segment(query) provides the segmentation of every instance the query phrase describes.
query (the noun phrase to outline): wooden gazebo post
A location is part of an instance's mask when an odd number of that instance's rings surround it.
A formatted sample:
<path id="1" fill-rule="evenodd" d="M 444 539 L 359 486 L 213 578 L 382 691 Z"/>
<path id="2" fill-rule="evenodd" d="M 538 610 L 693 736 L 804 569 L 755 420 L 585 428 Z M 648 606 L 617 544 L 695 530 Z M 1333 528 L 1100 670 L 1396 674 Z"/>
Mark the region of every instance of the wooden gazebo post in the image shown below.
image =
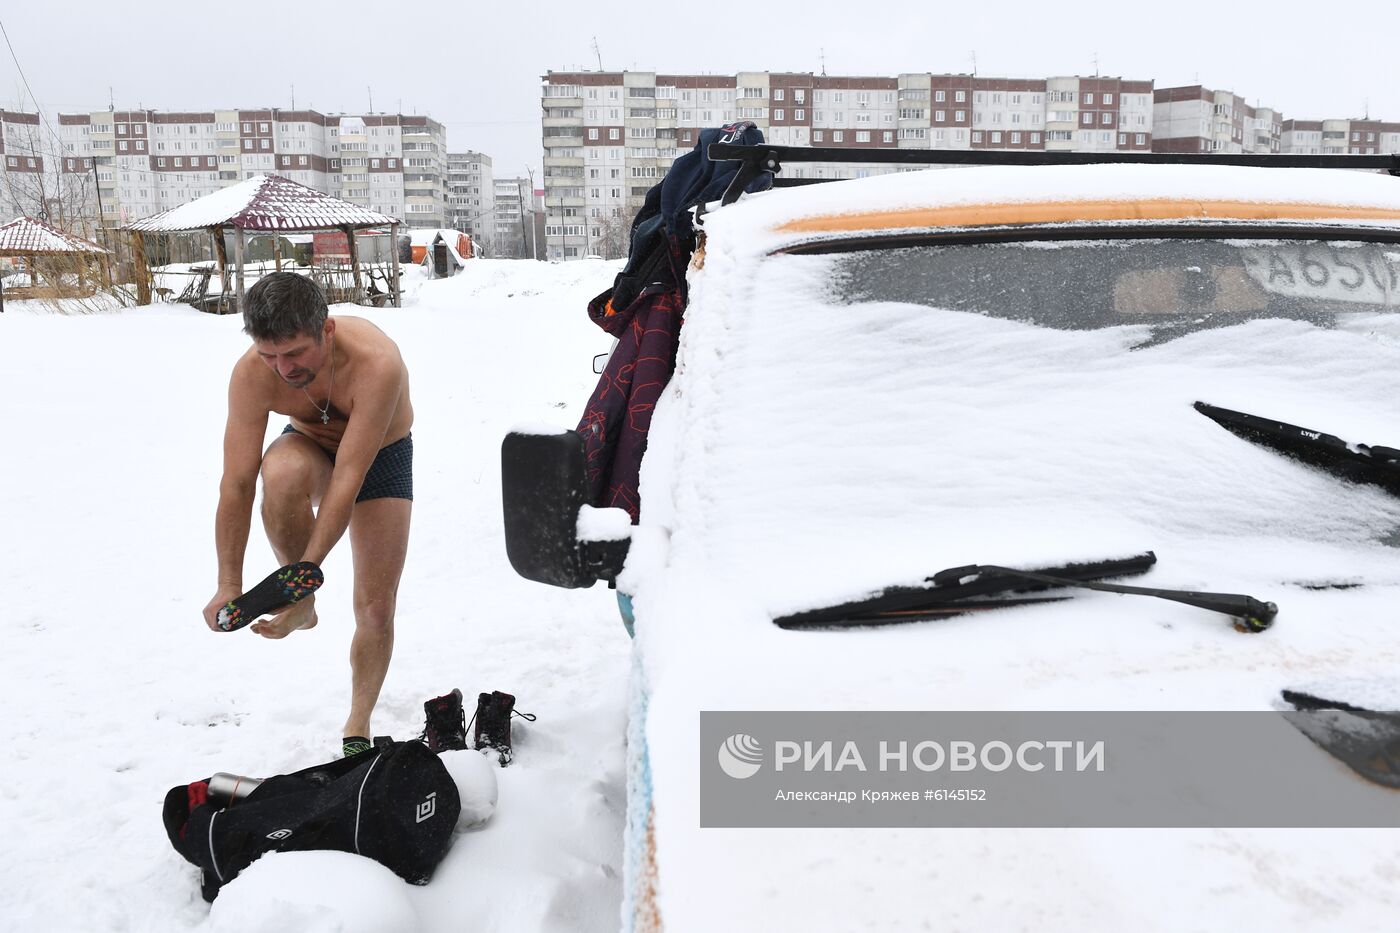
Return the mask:
<path id="1" fill-rule="evenodd" d="M 238 312 L 242 312 L 244 306 L 245 286 L 244 266 L 245 246 L 245 234 L 243 228 L 237 227 L 235 231 L 235 253 Z"/>
<path id="2" fill-rule="evenodd" d="M 394 222 L 391 226 L 391 243 L 390 247 L 392 279 L 391 284 L 393 304 L 395 308 L 401 308 L 401 295 L 399 253 L 397 242 L 399 225 Z"/>
<path id="3" fill-rule="evenodd" d="M 214 226 L 211 231 L 215 241 L 216 253 L 219 265 L 220 275 L 220 304 L 226 303 L 230 285 L 228 271 L 227 250 L 222 226 Z"/>
<path id="4" fill-rule="evenodd" d="M 132 231 L 133 271 L 136 279 L 137 297 L 137 305 L 148 305 L 151 301 L 151 274 L 149 269 L 144 240 L 144 233 L 137 231 Z"/>
<path id="5" fill-rule="evenodd" d="M 347 226 L 343 228 L 347 237 L 349 254 L 352 270 L 352 275 L 355 292 L 354 304 L 359 304 L 362 290 L 358 251 L 354 228 Z"/>

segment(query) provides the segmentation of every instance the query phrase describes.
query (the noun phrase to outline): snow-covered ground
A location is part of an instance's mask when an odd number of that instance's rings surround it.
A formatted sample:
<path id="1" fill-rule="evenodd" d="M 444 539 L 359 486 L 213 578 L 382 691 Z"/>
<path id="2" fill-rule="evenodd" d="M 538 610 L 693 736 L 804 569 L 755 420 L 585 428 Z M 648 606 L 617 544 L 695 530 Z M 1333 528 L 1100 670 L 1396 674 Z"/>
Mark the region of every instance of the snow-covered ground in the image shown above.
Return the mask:
<path id="1" fill-rule="evenodd" d="M 0 422 L 7 438 L 0 462 L 0 638 L 0 740 L 9 762 L 0 774 L 0 928 L 11 930 L 275 930 L 572 931 L 617 929 L 620 892 L 625 702 L 630 649 L 609 590 L 562 591 L 527 583 L 510 571 L 502 542 L 498 445 L 509 425 L 526 420 L 573 426 L 594 382 L 590 359 L 611 341 L 586 320 L 585 301 L 611 283 L 616 263 L 546 264 L 481 260 L 450 281 L 416 282 L 404 309 L 333 308 L 333 313 L 368 316 L 398 342 L 411 371 L 415 409 L 416 496 L 409 558 L 401 589 L 395 654 L 373 730 L 404 739 L 422 730 L 422 700 L 460 686 L 472 707 L 478 691 L 510 691 L 537 722 L 516 721 L 516 761 L 499 772 L 499 808 L 485 825 L 459 836 L 429 887 L 409 887 L 372 863 L 331 852 L 272 856 L 229 885 L 212 912 L 199 896 L 195 869 L 170 849 L 159 817 L 165 790 L 220 770 L 255 775 L 292 770 L 336 756 L 349 688 L 350 554 L 344 540 L 327 562 L 318 628 L 280 641 L 208 632 L 200 613 L 215 587 L 212 533 L 228 372 L 248 343 L 238 318 L 207 316 L 180 305 L 141 307 L 110 314 L 57 315 L 38 305 L 8 304 L 0 320 Z M 244 577 L 257 580 L 276 563 L 255 521 Z"/>

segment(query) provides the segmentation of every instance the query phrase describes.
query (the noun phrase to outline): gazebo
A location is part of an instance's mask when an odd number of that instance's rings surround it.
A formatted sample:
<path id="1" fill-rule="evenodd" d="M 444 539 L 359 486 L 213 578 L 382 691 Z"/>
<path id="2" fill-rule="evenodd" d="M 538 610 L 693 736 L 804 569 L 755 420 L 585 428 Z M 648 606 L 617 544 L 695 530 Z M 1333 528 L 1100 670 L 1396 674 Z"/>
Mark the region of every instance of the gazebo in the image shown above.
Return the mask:
<path id="1" fill-rule="evenodd" d="M 92 265 L 96 264 L 110 284 L 110 252 L 97 244 L 85 239 L 62 231 L 41 220 L 24 216 L 0 226 L 0 258 L 24 258 L 30 281 L 25 297 L 70 297 L 88 293 L 89 278 L 100 281 L 93 273 Z M 49 294 L 41 294 L 37 265 L 45 259 L 53 260 L 58 267 L 49 282 Z M 64 294 L 66 275 L 76 278 L 77 288 L 72 296 Z"/>
<path id="2" fill-rule="evenodd" d="M 366 297 L 355 231 L 389 228 L 390 234 L 388 255 L 393 268 L 388 278 L 388 297 L 394 307 L 402 306 L 397 244 L 398 219 L 357 205 L 277 175 L 258 175 L 209 195 L 127 225 L 125 229 L 130 232 L 137 269 L 138 303 L 150 303 L 151 277 L 147 259 L 145 235 L 206 232 L 212 236 L 223 295 L 227 295 L 232 270 L 239 309 L 245 296 L 245 259 L 249 235 L 272 234 L 276 270 L 281 271 L 283 263 L 280 234 L 335 232 L 344 234 L 348 250 L 348 265 L 354 289 L 347 297 L 358 303 Z M 226 239 L 231 232 L 233 258 L 231 263 Z M 329 300 L 339 300 L 333 293 Z"/>

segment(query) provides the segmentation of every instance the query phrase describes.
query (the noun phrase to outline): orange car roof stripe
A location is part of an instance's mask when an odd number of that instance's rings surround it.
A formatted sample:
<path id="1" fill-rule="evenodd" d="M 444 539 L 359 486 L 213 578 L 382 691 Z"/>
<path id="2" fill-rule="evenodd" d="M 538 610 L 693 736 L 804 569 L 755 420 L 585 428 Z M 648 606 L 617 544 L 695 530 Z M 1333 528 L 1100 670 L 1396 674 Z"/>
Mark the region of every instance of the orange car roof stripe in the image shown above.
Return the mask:
<path id="1" fill-rule="evenodd" d="M 1095 200 L 983 204 L 862 212 L 802 218 L 777 226 L 778 233 L 825 233 L 916 228 L 1150 220 L 1218 219 L 1241 220 L 1359 220 L 1400 222 L 1400 209 L 1297 202 L 1265 202 L 1222 200 L 1151 199 L 1147 200 Z"/>

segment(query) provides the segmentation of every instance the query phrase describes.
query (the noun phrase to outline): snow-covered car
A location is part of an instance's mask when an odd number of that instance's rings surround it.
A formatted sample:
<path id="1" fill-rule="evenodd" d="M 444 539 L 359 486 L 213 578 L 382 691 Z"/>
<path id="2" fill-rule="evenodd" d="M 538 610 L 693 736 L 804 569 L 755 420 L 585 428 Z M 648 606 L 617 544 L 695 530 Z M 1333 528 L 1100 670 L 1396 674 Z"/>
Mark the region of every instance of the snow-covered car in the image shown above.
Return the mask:
<path id="1" fill-rule="evenodd" d="M 1366 696 L 1371 707 L 1400 709 L 1400 177 L 1367 171 L 1188 164 L 1088 164 L 909 172 L 768 192 L 704 213 L 675 374 L 654 414 L 642 469 L 639 525 L 585 507 L 578 437 L 563 431 L 512 434 L 504 448 L 508 542 L 537 579 L 574 587 L 612 579 L 635 611 L 624 926 L 628 930 L 979 930 L 1382 929 L 1400 911 L 1400 834 L 1394 829 L 1085 829 L 701 829 L 701 711 L 790 710 L 1272 711 L 1284 689 Z M 989 571 L 989 566 L 1150 588 L 1165 600 L 1096 592 Z M 1336 782 L 1366 783 L 1299 736 L 1299 756 L 1315 756 Z"/>

